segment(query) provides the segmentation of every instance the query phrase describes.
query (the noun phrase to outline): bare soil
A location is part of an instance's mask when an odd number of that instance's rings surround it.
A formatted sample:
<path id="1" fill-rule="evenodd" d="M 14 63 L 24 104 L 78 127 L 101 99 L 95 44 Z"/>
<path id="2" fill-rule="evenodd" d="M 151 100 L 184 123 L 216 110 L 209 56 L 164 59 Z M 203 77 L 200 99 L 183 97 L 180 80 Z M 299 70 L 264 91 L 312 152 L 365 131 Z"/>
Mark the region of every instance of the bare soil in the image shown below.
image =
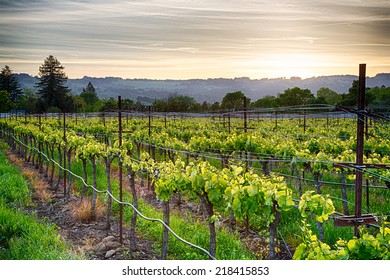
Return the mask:
<path id="1" fill-rule="evenodd" d="M 160 258 L 152 249 L 152 241 L 146 239 L 141 236 L 137 236 L 137 249 L 134 251 L 130 250 L 128 238 L 126 238 L 127 228 L 123 228 L 123 244 L 119 244 L 119 223 L 113 220 L 109 229 L 107 228 L 107 224 L 105 216 L 100 217 L 97 221 L 82 222 L 76 219 L 72 213 L 71 206 L 80 202 L 80 198 L 71 194 L 65 198 L 63 194 L 63 187 L 61 184 L 57 189 L 53 189 L 46 178 L 30 163 L 25 163 L 14 151 L 7 151 L 8 160 L 19 167 L 21 171 L 30 181 L 33 194 L 33 205 L 27 209 L 30 212 L 35 212 L 38 218 L 47 221 L 56 225 L 58 232 L 66 243 L 70 246 L 73 251 L 83 254 L 88 259 L 95 260 L 110 259 L 114 260 L 125 259 L 150 260 Z"/>
<path id="2" fill-rule="evenodd" d="M 136 250 L 130 250 L 129 239 L 127 235 L 129 231 L 126 227 L 123 228 L 123 239 L 121 245 L 119 237 L 119 224 L 116 220 L 111 222 L 110 228 L 107 228 L 106 215 L 101 215 L 94 221 L 89 221 L 83 222 L 76 218 L 73 213 L 75 205 L 81 202 L 80 198 L 71 193 L 68 197 L 64 197 L 63 188 L 61 184 L 56 190 L 51 186 L 46 178 L 30 163 L 26 163 L 16 152 L 9 150 L 7 153 L 8 159 L 14 164 L 19 167 L 22 173 L 29 179 L 33 193 L 33 206 L 29 207 L 28 211 L 35 212 L 40 219 L 51 222 L 57 226 L 57 230 L 65 242 L 70 246 L 73 251 L 83 254 L 87 259 L 96 260 L 110 259 L 113 260 L 151 260 L 160 259 L 160 255 L 152 250 L 153 242 L 143 237 L 138 234 L 136 242 Z M 267 254 L 267 243 L 265 239 L 252 231 L 247 232 L 241 227 L 239 230 L 240 236 L 247 249 L 253 252 L 258 259 L 263 259 Z M 174 197 L 171 201 L 171 210 L 180 213 L 189 211 L 200 219 L 204 218 L 196 205 L 184 201 L 179 197 Z M 147 202 L 157 208 L 161 208 L 161 204 L 156 200 L 153 192 L 149 188 L 137 186 L 137 195 L 144 198 Z M 281 244 L 278 245 L 278 259 L 291 259 L 287 249 Z M 124 188 L 129 191 L 129 187 L 124 179 Z M 113 171 L 114 178 L 118 177 L 117 172 Z"/>

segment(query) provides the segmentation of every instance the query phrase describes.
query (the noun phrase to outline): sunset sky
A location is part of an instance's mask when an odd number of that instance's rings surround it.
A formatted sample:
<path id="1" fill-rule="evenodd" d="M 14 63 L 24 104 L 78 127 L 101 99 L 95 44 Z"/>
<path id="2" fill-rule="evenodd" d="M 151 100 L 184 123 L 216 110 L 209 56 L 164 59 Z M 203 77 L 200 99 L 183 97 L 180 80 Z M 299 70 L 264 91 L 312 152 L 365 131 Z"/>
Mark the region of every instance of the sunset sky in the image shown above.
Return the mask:
<path id="1" fill-rule="evenodd" d="M 48 55 L 54 55 L 64 65 L 66 74 L 71 78 L 87 76 L 100 77 L 111 76 L 128 78 L 175 79 L 249 77 L 253 79 L 297 76 L 306 77 L 340 74 L 358 74 L 358 63 L 366 63 L 368 76 L 390 71 L 390 0 L 384 0 L 293 0 L 250 0 L 244 1 L 222 0 L 146 0 L 123 1 L 91 0 L 74 1 L 56 0 L 0 0 L 0 68 L 9 65 L 13 71 L 37 75 L 39 66 Z"/>

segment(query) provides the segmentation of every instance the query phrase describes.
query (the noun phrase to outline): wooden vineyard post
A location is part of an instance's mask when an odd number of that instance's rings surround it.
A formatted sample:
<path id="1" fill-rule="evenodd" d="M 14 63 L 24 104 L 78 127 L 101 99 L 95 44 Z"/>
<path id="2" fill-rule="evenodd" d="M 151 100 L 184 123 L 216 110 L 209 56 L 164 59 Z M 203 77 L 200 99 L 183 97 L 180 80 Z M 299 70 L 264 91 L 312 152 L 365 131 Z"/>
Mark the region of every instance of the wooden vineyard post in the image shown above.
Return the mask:
<path id="1" fill-rule="evenodd" d="M 243 104 L 244 122 L 244 132 L 246 135 L 247 131 L 247 99 L 245 95 L 243 98 Z M 249 217 L 247 213 L 245 216 L 245 228 L 246 236 L 250 235 L 249 234 Z M 248 172 L 249 166 L 248 153 L 245 149 L 245 160 L 246 172 Z"/>
<path id="2" fill-rule="evenodd" d="M 374 215 L 370 214 L 362 215 L 362 196 L 363 174 L 365 168 L 383 168 L 388 169 L 388 165 L 372 164 L 363 164 L 363 155 L 365 128 L 364 116 L 365 110 L 365 90 L 366 68 L 366 64 L 359 64 L 359 92 L 358 99 L 357 122 L 357 132 L 356 155 L 356 163 L 338 163 L 333 165 L 340 167 L 354 167 L 356 175 L 355 184 L 355 210 L 353 216 L 343 216 L 335 218 L 334 222 L 335 226 L 354 226 L 354 235 L 359 238 L 360 237 L 359 228 L 360 225 L 374 223 L 378 220 Z"/>
<path id="3" fill-rule="evenodd" d="M 247 130 L 247 99 L 244 95 L 243 100 L 243 111 L 244 127 L 244 131 L 246 134 Z"/>
<path id="4" fill-rule="evenodd" d="M 248 129 L 247 124 L 247 99 L 244 95 L 243 100 L 243 121 L 244 121 L 243 125 L 244 133 L 246 134 Z M 248 159 L 248 153 L 245 149 L 245 155 L 246 171 L 248 171 L 249 164 Z"/>
<path id="5" fill-rule="evenodd" d="M 150 155 L 151 151 L 150 139 L 151 133 L 151 107 L 149 104 L 148 109 L 148 152 Z M 148 181 L 148 188 L 149 186 L 149 180 Z M 147 177 L 149 178 L 149 176 Z"/>
<path id="6" fill-rule="evenodd" d="M 231 120 L 230 113 L 228 113 L 228 131 L 229 135 L 231 131 Z"/>
<path id="7" fill-rule="evenodd" d="M 276 109 L 275 114 L 275 128 L 277 128 L 278 124 L 278 112 Z"/>
<path id="8" fill-rule="evenodd" d="M 63 173 L 64 177 L 64 196 L 65 198 L 67 194 L 66 191 L 66 117 L 64 112 L 63 115 L 63 138 L 65 143 L 64 148 L 64 169 Z"/>
<path id="9" fill-rule="evenodd" d="M 365 108 L 365 86 L 366 64 L 359 64 L 359 86 L 358 103 L 357 126 L 357 136 L 356 159 L 356 164 L 358 168 L 356 169 L 355 192 L 355 217 L 360 219 L 362 212 L 362 191 L 363 175 L 362 170 L 358 167 L 363 165 L 363 156 L 364 134 L 364 117 L 361 115 Z M 354 230 L 354 235 L 359 238 L 359 232 L 358 225 L 359 224 L 355 223 Z"/>
<path id="10" fill-rule="evenodd" d="M 164 113 L 165 111 L 164 118 L 164 127 L 166 130 L 167 126 L 167 111 L 165 106 Z"/>
<path id="11" fill-rule="evenodd" d="M 120 202 L 119 207 L 119 231 L 120 243 L 123 244 L 123 207 L 122 203 L 123 195 L 123 184 L 122 180 L 123 166 L 121 159 L 119 159 L 119 198 Z M 121 96 L 118 96 L 118 120 L 119 144 L 119 148 L 123 147 L 122 146 L 122 126 L 121 105 Z"/>
<path id="12" fill-rule="evenodd" d="M 148 135 L 150 138 L 151 134 L 151 106 L 148 106 Z"/>
<path id="13" fill-rule="evenodd" d="M 329 126 L 329 110 L 327 113 L 326 127 L 327 129 Z"/>

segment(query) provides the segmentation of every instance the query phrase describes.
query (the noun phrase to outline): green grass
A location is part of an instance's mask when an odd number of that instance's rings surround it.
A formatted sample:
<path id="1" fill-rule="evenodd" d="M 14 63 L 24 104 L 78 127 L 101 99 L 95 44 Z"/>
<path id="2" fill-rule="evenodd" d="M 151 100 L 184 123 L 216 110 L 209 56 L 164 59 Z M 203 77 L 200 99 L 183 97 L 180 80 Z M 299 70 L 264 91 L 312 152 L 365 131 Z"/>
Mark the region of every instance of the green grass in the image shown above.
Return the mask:
<path id="1" fill-rule="evenodd" d="M 72 259 L 81 258 L 67 250 L 66 245 L 63 241 L 61 241 L 54 225 L 46 223 L 39 222 L 34 215 L 28 215 L 19 210 L 11 208 L 3 204 L 0 204 L 0 259 L 19 260 L 51 260 Z"/>
<path id="2" fill-rule="evenodd" d="M 189 213 L 171 214 L 171 226 L 176 233 L 183 238 L 208 250 L 208 241 L 209 235 L 207 226 L 204 222 L 200 222 Z M 256 259 L 254 255 L 246 250 L 240 241 L 238 235 L 224 230 L 220 230 L 217 235 L 217 259 Z M 279 231 L 287 243 L 293 248 L 297 246 L 301 241 L 301 217 L 297 209 L 293 209 L 287 213 L 283 213 L 279 227 Z M 194 249 L 179 241 L 170 234 L 168 257 L 170 259 L 208 259 L 206 255 L 198 250 Z M 153 248 L 159 255 L 161 250 L 162 228 L 161 224 L 143 220 L 139 216 L 137 227 L 138 234 L 151 240 L 154 244 Z M 370 189 L 370 196 L 371 206 L 370 213 L 383 214 L 388 214 L 388 200 L 390 193 L 386 190 Z M 339 238 L 350 239 L 353 235 L 353 228 L 349 227 L 337 228 L 333 226 L 333 221 L 324 222 L 325 242 L 331 245 L 335 243 Z M 335 184 L 330 186 L 322 186 L 323 193 L 330 195 L 338 212 L 342 212 L 341 194 L 340 185 Z M 97 175 L 98 189 L 102 190 L 106 189 L 107 183 L 103 162 L 102 160 L 97 163 Z M 162 219 L 161 211 L 160 211 L 140 200 L 140 211 L 147 216 Z M 262 221 L 256 217 L 251 217 L 250 223 L 253 230 L 263 233 L 265 229 L 262 226 Z M 330 182 L 339 182 L 339 175 L 332 172 L 324 173 L 322 180 Z M 273 167 L 273 170 L 286 174 L 291 174 L 291 167 L 287 165 L 281 164 Z M 77 174 L 82 175 L 83 171 L 81 161 L 73 161 L 71 169 Z M 349 212 L 353 214 L 354 193 L 352 189 L 348 188 Z M 132 211 L 130 207 L 125 207 L 124 216 L 125 223 L 129 224 L 131 219 Z M 294 191 L 294 197 L 298 198 L 297 184 L 295 180 L 287 180 Z M 113 193 L 117 198 L 119 197 L 118 182 L 112 179 Z M 311 182 L 307 183 L 303 181 L 303 190 L 313 190 L 315 185 Z M 92 185 L 91 165 L 88 160 L 88 183 Z M 118 204 L 113 202 L 113 211 L 117 215 L 113 218 L 117 219 L 119 208 Z M 309 220 L 313 233 L 317 233 L 316 224 L 314 220 Z M 77 187 L 76 192 L 80 192 L 82 187 L 81 180 L 73 179 L 77 181 Z M 124 201 L 131 201 L 130 193 L 124 192 Z M 313 177 L 309 172 L 305 172 L 305 178 L 312 179 Z M 105 202 L 108 195 L 99 196 Z M 215 166 L 220 165 L 220 161 L 214 161 Z M 164 157 L 157 152 L 156 152 L 157 157 Z M 363 203 L 363 212 L 365 212 L 365 206 Z M 92 193 L 90 188 L 87 193 Z M 365 193 L 362 200 L 365 201 Z M 117 162 L 112 163 L 114 167 Z M 125 175 L 123 180 L 127 180 Z"/>
<path id="3" fill-rule="evenodd" d="M 9 164 L 2 150 L 5 147 L 1 146 L 0 155 L 0 259 L 17 260 L 41 260 L 78 259 L 82 258 L 69 250 L 64 242 L 60 240 L 60 236 L 56 231 L 55 225 L 42 221 L 38 221 L 37 217 L 33 214 L 27 214 L 22 211 L 24 207 L 31 205 L 31 193 L 28 187 L 28 183 L 17 168 Z"/>
<path id="4" fill-rule="evenodd" d="M 178 235 L 188 241 L 204 248 L 208 250 L 208 244 L 209 232 L 206 224 L 199 221 L 192 217 L 191 213 L 179 214 L 176 213 L 171 215 L 171 227 Z M 256 259 L 253 253 L 247 251 L 239 240 L 238 235 L 221 229 L 217 234 L 217 259 Z M 278 230 L 290 247 L 294 248 L 301 243 L 301 221 L 302 219 L 298 210 L 294 208 L 287 213 L 283 213 Z M 207 259 L 208 257 L 199 250 L 192 248 L 176 239 L 170 233 L 168 256 L 169 259 Z M 154 242 L 153 249 L 160 255 L 162 240 L 162 228 L 161 224 L 143 220 L 142 218 L 138 217 L 137 230 L 139 235 L 147 238 Z M 338 228 L 333 226 L 333 221 L 330 220 L 324 223 L 325 242 L 329 244 L 334 244 L 340 238 L 349 240 L 353 235 L 353 227 L 344 227 Z M 337 211 L 342 212 L 342 202 L 336 198 L 341 198 L 341 191 L 339 185 L 329 186 L 324 185 L 322 189 L 324 193 L 330 194 L 335 205 Z M 140 211 L 145 215 L 149 217 L 162 219 L 162 212 L 140 200 Z M 104 169 L 100 161 L 97 174 L 98 189 L 102 190 L 106 188 L 107 183 Z M 371 201 L 386 200 L 382 197 L 388 197 L 389 193 L 384 190 L 370 189 Z M 264 233 L 266 229 L 262 228 L 262 221 L 255 217 L 251 217 L 251 225 L 254 230 Z M 386 204 L 376 203 L 370 207 L 376 211 L 373 213 L 385 213 Z M 124 221 L 129 225 L 133 210 L 129 207 L 124 207 Z M 353 213 L 354 192 L 348 187 L 348 196 L 350 213 Z M 74 161 L 72 164 L 72 170 L 78 174 L 82 174 L 82 166 L 81 162 Z M 324 174 L 323 180 L 339 182 L 338 177 L 333 174 Z M 112 184 L 114 197 L 119 197 L 118 183 L 113 179 Z M 310 190 L 314 188 L 312 183 L 303 183 L 303 191 Z M 313 219 L 309 219 L 313 233 L 317 233 L 316 223 Z M 113 210 L 117 217 L 119 210 L 119 205 L 113 202 Z M 131 201 L 130 193 L 124 192 L 124 201 Z M 296 182 L 292 181 L 291 188 L 295 189 L 295 197 L 298 198 L 298 192 L 295 186 Z M 91 167 L 88 161 L 88 172 L 89 176 L 88 181 L 91 185 Z M 306 178 L 312 179 L 312 175 L 306 171 Z M 79 180 L 77 190 L 81 190 L 82 185 Z M 291 169 L 284 169 L 284 173 L 288 174 Z M 103 200 L 106 201 L 106 194 Z"/>
<path id="5" fill-rule="evenodd" d="M 207 250 L 209 246 L 209 233 L 207 225 L 192 218 L 190 213 L 184 214 L 172 213 L 170 219 L 170 226 L 180 237 Z M 216 259 L 257 259 L 252 253 L 245 249 L 239 238 L 238 234 L 229 232 L 224 229 L 217 231 L 217 248 Z M 180 259 L 184 260 L 191 259 L 209 259 L 206 254 L 185 244 L 177 239 L 171 234 L 169 234 L 169 242 L 168 259 Z M 162 242 L 162 225 L 159 223 L 147 221 L 138 216 L 137 225 L 138 234 L 151 240 L 154 244 L 153 249 L 160 255 Z M 157 209 L 140 199 L 139 200 L 139 209 L 146 217 L 162 219 L 162 211 Z M 97 182 L 99 191 L 107 189 L 107 180 L 103 161 L 97 161 Z M 71 165 L 71 170 L 75 173 L 80 175 L 83 174 L 82 161 L 73 161 Z M 127 226 L 129 226 L 133 211 L 131 207 L 124 207 L 124 220 Z M 113 179 L 111 181 L 113 195 L 119 199 L 119 185 L 117 181 Z M 92 170 L 90 161 L 87 162 L 88 178 L 88 184 L 92 184 Z M 115 215 L 113 219 L 118 219 L 119 211 L 119 204 L 113 202 L 112 209 Z M 133 201 L 129 192 L 123 191 L 123 201 L 128 202 Z M 81 180 L 76 179 L 76 192 L 81 192 L 82 184 Z M 126 173 L 124 169 L 123 173 L 124 184 L 128 184 Z M 106 193 L 105 195 L 98 195 L 104 202 L 108 201 Z M 86 194 L 92 194 L 91 188 L 89 188 Z M 112 166 L 115 166 L 115 161 Z"/>
<path id="6" fill-rule="evenodd" d="M 16 207 L 20 206 L 27 205 L 31 202 L 31 193 L 28 187 L 27 181 L 23 177 L 15 166 L 10 165 L 4 153 L 0 152 L 0 200 L 9 206 Z"/>
<path id="7" fill-rule="evenodd" d="M 209 245 L 209 233 L 207 225 L 194 217 L 189 212 L 185 215 L 173 212 L 170 216 L 170 228 L 181 237 L 190 242 L 207 250 Z M 237 233 L 232 233 L 225 229 L 221 228 L 217 232 L 217 247 L 216 258 L 223 260 L 241 260 L 256 259 L 254 254 L 245 249 Z M 168 259 L 175 259 L 190 260 L 195 259 L 208 259 L 207 255 L 197 249 L 190 247 L 177 239 L 171 234 L 169 236 L 169 242 Z M 137 227 L 139 233 L 148 238 L 155 241 L 154 248 L 157 252 L 161 252 L 162 236 L 162 225 L 159 223 L 154 223 L 138 218 Z M 162 213 L 141 200 L 139 210 L 148 217 L 162 219 Z M 129 210 L 125 211 L 125 215 L 126 221 L 129 221 L 133 210 Z"/>

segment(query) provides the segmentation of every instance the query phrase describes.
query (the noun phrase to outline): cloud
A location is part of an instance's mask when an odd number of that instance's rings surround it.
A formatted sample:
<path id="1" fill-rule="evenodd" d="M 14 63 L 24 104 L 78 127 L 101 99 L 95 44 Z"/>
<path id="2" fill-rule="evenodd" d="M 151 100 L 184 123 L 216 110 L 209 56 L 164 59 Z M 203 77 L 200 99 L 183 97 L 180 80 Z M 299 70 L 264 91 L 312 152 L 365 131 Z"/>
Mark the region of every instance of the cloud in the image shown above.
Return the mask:
<path id="1" fill-rule="evenodd" d="M 57 54 L 59 59 L 71 61 L 73 66 L 88 64 L 88 60 L 94 65 L 111 63 L 120 67 L 127 64 L 129 68 L 139 69 L 143 67 L 150 69 L 154 64 L 156 69 L 167 68 L 166 75 L 181 75 L 198 71 L 203 75 L 206 71 L 201 71 L 202 64 L 209 67 L 210 71 L 218 71 L 215 76 L 222 76 L 227 67 L 236 67 L 241 60 L 245 66 L 252 60 L 259 60 L 281 54 L 291 54 L 300 55 L 306 53 L 312 56 L 325 56 L 337 62 L 341 60 L 351 63 L 366 55 L 376 61 L 383 60 L 388 61 L 390 25 L 390 1 L 373 0 L 369 1 L 350 0 L 338 1 L 298 0 L 294 1 L 278 0 L 269 1 L 261 0 L 244 1 L 220 0 L 211 1 L 201 0 L 142 0 L 126 1 L 86 0 L 82 1 L 20 0 L 6 1 L 0 0 L 0 63 L 8 63 L 12 60 L 41 61 L 49 54 Z M 175 72 L 175 65 L 180 65 L 180 72 Z M 236 69 L 238 75 L 246 69 Z M 80 73 L 84 70 L 79 68 L 76 73 Z"/>

